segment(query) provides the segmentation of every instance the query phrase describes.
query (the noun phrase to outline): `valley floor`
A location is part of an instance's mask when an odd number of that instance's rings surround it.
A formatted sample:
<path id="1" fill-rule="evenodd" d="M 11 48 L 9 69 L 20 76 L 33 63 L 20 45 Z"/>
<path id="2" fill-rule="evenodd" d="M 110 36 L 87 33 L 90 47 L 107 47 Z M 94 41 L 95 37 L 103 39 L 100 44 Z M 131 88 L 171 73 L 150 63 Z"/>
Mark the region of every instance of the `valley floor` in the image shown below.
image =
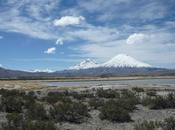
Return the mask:
<path id="1" fill-rule="evenodd" d="M 60 81 L 58 82 L 68 81 L 70 82 L 75 81 L 90 80 L 89 82 L 93 80 L 126 80 L 149 79 L 154 77 L 119 77 L 120 78 L 109 78 L 101 79 L 103 78 L 93 79 L 72 79 L 50 80 L 0 80 L 0 89 L 7 89 L 10 91 L 14 90 L 14 89 L 27 92 L 31 92 L 37 93 L 37 101 L 45 105 L 43 106 L 51 106 L 51 107 L 55 106 L 58 102 L 62 102 L 62 98 L 56 97 L 60 95 L 56 95 L 55 97 L 49 97 L 48 94 L 51 93 L 55 95 L 54 93 L 63 93 L 68 92 L 68 97 L 74 102 L 79 102 L 83 104 L 87 105 L 88 109 L 89 117 L 85 117 L 85 121 L 81 123 L 74 123 L 67 120 L 61 121 L 56 123 L 58 130 L 143 130 L 142 128 L 138 129 L 134 127 L 136 124 L 141 123 L 145 121 L 162 121 L 167 118 L 171 117 L 175 117 L 175 103 L 169 98 L 169 94 L 173 94 L 172 98 L 175 100 L 175 85 L 171 85 L 144 84 L 140 86 L 136 86 L 128 84 L 129 85 L 100 85 L 94 86 L 72 87 L 73 86 L 68 87 L 64 87 L 48 86 L 47 83 Z M 110 121 L 114 117 L 107 118 L 103 120 L 98 116 L 102 113 L 101 109 L 105 106 L 105 103 L 111 100 L 120 100 L 116 95 L 121 92 L 121 99 L 124 100 L 130 99 L 130 97 L 124 98 L 122 92 L 125 92 L 125 90 L 129 92 L 130 95 L 135 94 L 131 98 L 135 98 L 135 96 L 139 98 L 139 102 L 133 104 L 132 101 L 127 102 L 132 104 L 133 110 L 129 110 L 129 114 L 132 120 L 128 122 L 122 121 Z M 7 111 L 0 111 L 0 124 L 7 121 L 6 117 Z M 97 104 L 90 105 L 89 102 L 91 99 L 103 100 L 103 105 L 99 105 L 98 102 L 94 102 Z M 52 99 L 53 98 L 58 100 L 54 103 L 56 104 L 47 105 L 51 103 L 44 98 Z M 175 79 L 174 77 L 155 77 L 153 78 L 162 79 Z M 156 101 L 160 102 L 159 97 L 161 100 L 161 104 L 156 104 L 155 100 Z M 96 109 L 93 105 L 98 105 Z M 172 105 L 167 105 L 166 102 L 170 102 L 168 103 Z M 98 90 L 100 90 L 100 94 L 103 93 L 100 96 Z M 122 106 L 122 109 L 125 109 L 125 106 Z M 111 107 L 106 109 L 110 111 Z M 160 129 L 161 130 L 167 130 L 165 129 Z M 165 103 L 162 107 L 161 105 Z M 175 129 L 175 123 L 174 126 Z"/>

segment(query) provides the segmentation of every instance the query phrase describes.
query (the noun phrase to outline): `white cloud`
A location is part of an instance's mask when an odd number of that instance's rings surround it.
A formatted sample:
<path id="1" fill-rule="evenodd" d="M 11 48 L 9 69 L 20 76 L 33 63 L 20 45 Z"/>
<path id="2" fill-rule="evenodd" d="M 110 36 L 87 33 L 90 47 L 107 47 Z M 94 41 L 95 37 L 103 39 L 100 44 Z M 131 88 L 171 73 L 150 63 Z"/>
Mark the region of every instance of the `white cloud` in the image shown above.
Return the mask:
<path id="1" fill-rule="evenodd" d="M 81 23 L 81 22 L 85 20 L 86 19 L 82 16 L 77 16 L 79 17 L 73 16 L 65 16 L 63 17 L 62 17 L 59 19 L 54 20 L 54 25 L 57 26 L 64 26 L 62 27 L 72 25 L 77 25 Z"/>
<path id="2" fill-rule="evenodd" d="M 140 33 L 136 33 L 132 34 L 127 38 L 126 43 L 129 44 L 135 44 L 142 43 L 147 39 L 147 35 Z"/>
<path id="3" fill-rule="evenodd" d="M 63 38 L 59 38 L 58 40 L 57 38 L 56 45 L 63 45 L 64 43 Z"/>
<path id="4" fill-rule="evenodd" d="M 44 53 L 49 54 L 54 54 L 56 52 L 56 48 L 54 47 L 50 47 L 52 48 L 48 48 L 45 52 L 44 50 Z"/>
<path id="5" fill-rule="evenodd" d="M 118 38 L 119 37 L 119 33 L 117 29 L 105 27 L 97 26 L 87 26 L 85 29 L 77 30 L 70 31 L 67 33 L 69 37 L 70 36 L 74 38 L 72 39 L 80 39 L 87 40 L 89 42 L 106 42 L 114 40 Z"/>
<path id="6" fill-rule="evenodd" d="M 0 36 L 0 39 L 3 39 L 3 36 Z"/>

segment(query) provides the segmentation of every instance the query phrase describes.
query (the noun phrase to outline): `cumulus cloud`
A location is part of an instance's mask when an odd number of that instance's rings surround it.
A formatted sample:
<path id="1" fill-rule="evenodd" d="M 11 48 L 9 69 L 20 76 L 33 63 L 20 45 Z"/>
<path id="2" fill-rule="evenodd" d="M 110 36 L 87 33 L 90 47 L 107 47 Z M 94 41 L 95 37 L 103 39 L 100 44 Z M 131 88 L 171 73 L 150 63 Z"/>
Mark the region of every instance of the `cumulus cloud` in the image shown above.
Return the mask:
<path id="1" fill-rule="evenodd" d="M 130 44 L 135 44 L 144 42 L 146 40 L 147 36 L 147 35 L 140 33 L 136 33 L 132 34 L 127 38 L 126 43 L 132 45 Z"/>
<path id="2" fill-rule="evenodd" d="M 56 48 L 54 47 L 50 47 L 52 48 L 48 48 L 45 52 L 44 50 L 44 53 L 49 54 L 54 54 L 56 52 Z"/>
<path id="3" fill-rule="evenodd" d="M 59 19 L 54 20 L 54 25 L 57 26 L 63 26 L 61 27 L 72 25 L 77 25 L 81 23 L 81 22 L 85 20 L 86 19 L 82 16 L 77 16 L 79 17 L 75 16 L 66 16 L 62 17 Z"/>
<path id="4" fill-rule="evenodd" d="M 58 40 L 57 38 L 56 45 L 63 45 L 64 43 L 63 38 L 59 38 Z"/>

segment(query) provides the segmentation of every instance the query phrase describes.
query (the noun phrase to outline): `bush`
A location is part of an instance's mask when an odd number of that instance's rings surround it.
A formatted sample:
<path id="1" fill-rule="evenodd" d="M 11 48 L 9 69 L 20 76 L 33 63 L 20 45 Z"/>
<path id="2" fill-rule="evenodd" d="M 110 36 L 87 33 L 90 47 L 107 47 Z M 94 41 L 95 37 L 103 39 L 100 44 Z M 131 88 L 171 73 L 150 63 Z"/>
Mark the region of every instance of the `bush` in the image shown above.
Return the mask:
<path id="1" fill-rule="evenodd" d="M 146 92 L 147 96 L 156 96 L 157 94 L 155 90 L 149 90 Z"/>
<path id="2" fill-rule="evenodd" d="M 27 121 L 29 122 L 25 122 L 24 127 L 24 129 L 22 130 L 56 130 L 56 127 L 54 123 L 50 121 L 37 121 L 33 122 L 31 121 Z"/>
<path id="3" fill-rule="evenodd" d="M 170 117 L 168 118 L 167 118 L 163 121 L 145 121 L 141 123 L 138 123 L 134 125 L 134 130 L 175 130 L 175 119 L 174 117 Z"/>
<path id="4" fill-rule="evenodd" d="M 110 89 L 108 90 L 101 89 L 97 89 L 97 92 L 96 93 L 98 97 L 103 98 L 117 98 L 121 95 L 115 91 Z"/>
<path id="5" fill-rule="evenodd" d="M 159 129 L 160 123 L 159 122 L 153 121 L 145 121 L 141 123 L 139 123 L 134 125 L 134 130 L 157 130 L 158 127 Z"/>
<path id="6" fill-rule="evenodd" d="M 21 113 L 22 112 L 22 108 L 24 104 L 24 102 L 23 98 L 22 98 L 18 96 L 9 96 L 7 97 L 2 97 L 1 106 L 2 108 L 1 109 L 6 112 L 9 113 L 14 113 L 12 112 Z"/>
<path id="7" fill-rule="evenodd" d="M 87 106 L 79 102 L 65 102 L 63 103 L 63 102 L 56 105 L 53 106 L 55 107 L 50 110 L 50 113 L 53 119 L 59 122 L 64 122 L 64 121 L 76 123 L 80 123 L 84 121 L 85 117 L 89 117 Z"/>
<path id="8" fill-rule="evenodd" d="M 33 120 L 47 120 L 48 118 L 48 114 L 47 116 L 46 110 L 45 110 L 43 105 L 38 103 L 36 103 L 32 104 L 27 110 L 27 113 L 26 114 L 28 119 Z"/>
<path id="9" fill-rule="evenodd" d="M 100 119 L 104 120 L 104 119 L 117 122 L 127 122 L 131 121 L 131 118 L 129 114 L 129 111 L 127 110 L 122 106 L 120 106 L 119 102 L 112 100 L 107 101 L 104 105 L 100 110 L 100 112 L 101 112 L 99 116 L 100 118 Z"/>
<path id="10" fill-rule="evenodd" d="M 90 102 L 88 102 L 90 107 L 94 109 L 98 109 L 100 107 L 104 105 L 104 100 L 96 98 L 93 98 L 88 101 Z"/>
<path id="11" fill-rule="evenodd" d="M 62 102 L 70 101 L 70 98 L 66 97 L 65 93 L 57 92 L 49 92 L 47 96 L 43 98 L 43 100 L 49 102 L 47 103 L 53 104 L 57 103 L 59 101 L 64 101 Z"/>
<path id="12" fill-rule="evenodd" d="M 132 90 L 139 93 L 142 92 L 144 92 L 144 89 L 142 88 L 137 87 L 133 87 Z"/>
<path id="13" fill-rule="evenodd" d="M 74 99 L 81 100 L 82 100 L 86 98 L 93 98 L 95 96 L 91 93 L 87 93 L 89 92 L 84 93 L 72 92 L 68 94 L 70 95 L 68 96 L 72 96 Z"/>
<path id="14" fill-rule="evenodd" d="M 151 97 L 147 97 L 142 100 L 142 104 L 149 107 L 151 109 L 162 109 L 171 108 L 175 108 L 175 94 L 171 93 L 166 96 L 159 96 Z"/>

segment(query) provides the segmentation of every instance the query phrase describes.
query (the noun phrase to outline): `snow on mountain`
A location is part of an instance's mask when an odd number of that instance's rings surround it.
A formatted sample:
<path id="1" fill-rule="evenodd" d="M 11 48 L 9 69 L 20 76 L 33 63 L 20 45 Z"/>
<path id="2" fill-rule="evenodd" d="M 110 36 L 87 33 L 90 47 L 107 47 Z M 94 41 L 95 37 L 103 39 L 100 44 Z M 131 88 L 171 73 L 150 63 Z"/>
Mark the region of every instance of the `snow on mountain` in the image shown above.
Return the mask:
<path id="1" fill-rule="evenodd" d="M 130 67 L 135 68 L 133 67 L 138 68 L 144 67 L 147 68 L 152 66 L 148 64 L 137 60 L 132 57 L 125 54 L 120 54 L 114 57 L 110 60 L 104 63 L 100 64 L 98 64 L 94 61 L 90 59 L 87 59 L 83 61 L 79 64 L 75 66 L 68 68 L 71 69 L 77 69 L 75 70 L 84 69 L 94 68 L 101 67 Z"/>
<path id="2" fill-rule="evenodd" d="M 29 72 L 34 72 L 32 73 L 40 72 L 51 73 L 55 71 L 48 69 L 41 70 L 39 69 L 34 69 L 36 70 L 28 71 Z"/>
<path id="3" fill-rule="evenodd" d="M 90 59 L 87 59 L 83 61 L 79 64 L 75 66 L 68 68 L 71 69 L 77 69 L 75 70 L 84 69 L 93 68 L 98 66 L 98 63 L 97 65 L 95 61 Z"/>
<path id="4" fill-rule="evenodd" d="M 148 64 L 137 60 L 132 57 L 125 54 L 120 54 L 114 57 L 110 60 L 102 64 L 103 67 L 137 67 L 135 68 L 140 67 L 138 68 L 143 67 L 150 67 L 152 66 Z"/>

